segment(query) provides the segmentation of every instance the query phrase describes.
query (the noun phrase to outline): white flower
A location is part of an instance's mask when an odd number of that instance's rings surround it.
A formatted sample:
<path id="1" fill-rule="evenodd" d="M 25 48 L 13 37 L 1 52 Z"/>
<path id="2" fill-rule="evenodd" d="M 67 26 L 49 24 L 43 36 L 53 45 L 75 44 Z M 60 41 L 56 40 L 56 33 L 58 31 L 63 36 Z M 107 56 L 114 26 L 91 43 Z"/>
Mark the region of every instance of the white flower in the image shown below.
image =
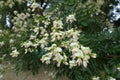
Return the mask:
<path id="1" fill-rule="evenodd" d="M 56 44 L 52 44 L 52 47 L 56 47 L 57 45 Z"/>
<path id="2" fill-rule="evenodd" d="M 88 55 L 84 55 L 84 60 L 89 60 L 90 58 L 90 56 Z"/>
<path id="3" fill-rule="evenodd" d="M 90 48 L 88 47 L 81 46 L 82 51 L 86 54 L 90 54 L 91 52 Z"/>
<path id="4" fill-rule="evenodd" d="M 33 49 L 29 48 L 28 49 L 29 52 L 33 52 Z"/>
<path id="5" fill-rule="evenodd" d="M 100 80 L 100 77 L 93 77 L 92 80 Z"/>
<path id="6" fill-rule="evenodd" d="M 57 39 L 54 38 L 52 38 L 51 42 L 53 42 Z"/>
<path id="7" fill-rule="evenodd" d="M 47 39 L 47 37 L 44 37 L 36 43 L 40 44 L 41 48 L 43 48 L 48 44 Z"/>
<path id="8" fill-rule="evenodd" d="M 25 48 L 25 55 L 28 51 L 27 48 L 26 50 Z"/>
<path id="9" fill-rule="evenodd" d="M 13 52 L 9 54 L 13 57 L 18 57 L 19 53 L 20 54 L 17 50 L 16 48 L 15 50 L 11 51 Z"/>
<path id="10" fill-rule="evenodd" d="M 45 24 L 45 28 L 51 23 L 48 21 L 43 21 L 41 22 Z"/>
<path id="11" fill-rule="evenodd" d="M 92 53 L 91 56 L 92 58 L 96 58 L 97 55 L 94 53 Z"/>
<path id="12" fill-rule="evenodd" d="M 45 61 L 52 59 L 50 57 L 46 57 L 42 56 L 45 57 L 40 60 Z"/>
<path id="13" fill-rule="evenodd" d="M 3 46 L 5 44 L 3 40 L 1 43 L 0 41 L 0 46 Z"/>
<path id="14" fill-rule="evenodd" d="M 63 56 L 64 57 L 63 62 L 63 64 L 68 65 L 67 58 L 68 58 L 65 53 Z"/>
<path id="15" fill-rule="evenodd" d="M 42 63 L 46 62 L 46 64 L 49 64 L 50 62 L 51 56 L 52 58 L 52 53 L 50 52 L 45 55 L 43 55 L 41 59 Z"/>
<path id="16" fill-rule="evenodd" d="M 37 26 L 33 31 L 37 33 L 39 30 L 39 28 Z"/>
<path id="17" fill-rule="evenodd" d="M 60 67 L 60 65 L 63 59 L 64 59 L 63 56 L 58 53 L 57 52 L 54 56 L 53 60 L 56 61 L 57 61 L 57 67 Z"/>
<path id="18" fill-rule="evenodd" d="M 39 4 L 34 2 L 31 6 L 32 10 L 33 11 L 40 6 L 39 5 Z"/>
<path id="19" fill-rule="evenodd" d="M 63 39 L 65 37 L 65 33 L 61 31 L 58 32 L 54 31 L 50 34 L 52 39 L 51 41 L 54 42 L 54 41 Z"/>
<path id="20" fill-rule="evenodd" d="M 67 48 L 68 49 L 70 42 L 71 41 L 62 41 L 61 44 L 61 46 Z"/>
<path id="21" fill-rule="evenodd" d="M 79 39 L 78 35 L 79 36 L 80 35 L 80 31 L 74 31 L 72 34 L 74 40 L 75 38 L 75 41 Z"/>
<path id="22" fill-rule="evenodd" d="M 75 60 L 71 60 L 70 62 L 69 60 L 69 66 L 70 64 L 69 68 L 71 68 L 75 66 L 77 66 L 77 62 Z"/>
<path id="23" fill-rule="evenodd" d="M 77 61 L 78 65 L 80 66 L 81 63 L 82 65 L 82 60 L 78 58 Z"/>
<path id="24" fill-rule="evenodd" d="M 15 16 L 18 12 L 16 10 L 12 12 L 15 14 Z"/>
<path id="25" fill-rule="evenodd" d="M 79 46 L 78 42 L 72 42 L 70 45 L 70 47 L 79 47 Z"/>
<path id="26" fill-rule="evenodd" d="M 0 75 L 0 79 L 4 78 L 3 77 L 3 75 Z"/>
<path id="27" fill-rule="evenodd" d="M 26 42 L 23 42 L 25 43 L 21 46 L 25 46 L 23 47 L 27 48 L 31 46 L 34 46 L 32 42 L 30 41 Z"/>
<path id="28" fill-rule="evenodd" d="M 120 66 L 117 67 L 118 71 L 120 71 Z"/>
<path id="29" fill-rule="evenodd" d="M 54 28 L 57 29 L 62 29 L 63 27 L 62 28 L 63 24 L 61 20 L 57 20 L 59 21 L 53 21 L 53 30 Z"/>
<path id="30" fill-rule="evenodd" d="M 54 49 L 54 52 L 62 52 L 62 48 L 58 47 Z"/>
<path id="31" fill-rule="evenodd" d="M 74 31 L 73 28 L 67 31 L 66 32 L 67 37 L 71 37 L 72 36 Z"/>
<path id="32" fill-rule="evenodd" d="M 82 52 L 79 48 L 75 47 L 73 47 L 72 51 L 71 49 L 72 53 L 73 54 L 79 52 L 81 53 Z"/>
<path id="33" fill-rule="evenodd" d="M 0 34 L 4 31 L 0 30 Z"/>
<path id="34" fill-rule="evenodd" d="M 72 15 L 68 15 L 66 19 L 66 22 L 70 22 L 69 21 L 72 23 L 74 21 L 76 21 L 75 16 L 75 14 L 70 14 Z"/>
<path id="35" fill-rule="evenodd" d="M 35 48 L 37 48 L 39 44 L 33 44 Z"/>
<path id="36" fill-rule="evenodd" d="M 46 37 L 48 37 L 50 35 L 47 33 L 43 35 Z"/>
<path id="37" fill-rule="evenodd" d="M 36 37 L 37 36 L 31 35 L 30 34 L 30 39 L 35 39 Z"/>
<path id="38" fill-rule="evenodd" d="M 83 60 L 83 65 L 86 69 L 88 62 L 87 60 Z"/>
<path id="39" fill-rule="evenodd" d="M 115 78 L 111 77 L 110 76 L 108 80 L 117 80 Z"/>
<path id="40" fill-rule="evenodd" d="M 73 54 L 73 57 L 83 58 L 84 56 L 83 52 L 81 51 L 78 52 Z"/>
<path id="41" fill-rule="evenodd" d="M 15 40 L 11 39 L 9 41 L 10 44 L 14 43 L 14 41 Z"/>
<path id="42" fill-rule="evenodd" d="M 21 37 L 21 34 L 17 34 L 17 37 Z"/>

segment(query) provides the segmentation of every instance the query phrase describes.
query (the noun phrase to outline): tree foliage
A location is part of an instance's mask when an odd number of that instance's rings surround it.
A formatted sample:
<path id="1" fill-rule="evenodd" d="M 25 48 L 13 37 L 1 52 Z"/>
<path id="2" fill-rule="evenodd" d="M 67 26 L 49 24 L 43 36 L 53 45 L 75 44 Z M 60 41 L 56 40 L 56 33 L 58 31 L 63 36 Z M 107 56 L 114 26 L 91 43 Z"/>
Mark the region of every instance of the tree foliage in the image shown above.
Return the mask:
<path id="1" fill-rule="evenodd" d="M 1 57 L 6 55 L 7 56 L 3 59 L 6 60 L 11 60 L 11 62 L 16 64 L 16 68 L 15 66 L 16 71 L 23 70 L 31 70 L 34 74 L 38 73 L 39 67 L 44 64 L 40 60 L 50 65 L 46 65 L 51 69 L 56 70 L 56 74 L 57 78 L 58 78 L 63 75 L 68 77 L 72 80 L 91 80 L 89 79 L 96 80 L 111 80 L 120 79 L 120 53 L 119 55 L 120 49 L 120 28 L 114 28 L 113 24 L 111 23 L 110 22 L 110 16 L 108 16 L 109 11 L 110 9 L 109 4 L 116 4 L 118 3 L 113 0 L 100 0 L 102 1 L 96 0 L 30 0 L 32 1 L 26 0 L 1 0 L 0 3 L 0 15 L 2 16 L 0 20 L 0 55 Z M 89 56 L 94 57 L 87 61 L 88 65 L 84 63 L 84 58 L 81 58 L 83 62 L 80 64 L 83 66 L 78 66 L 78 64 L 72 64 L 72 68 L 69 68 L 70 63 L 66 61 L 67 58 L 67 60 L 72 62 L 71 59 L 77 60 L 79 58 L 75 55 L 71 54 L 74 47 L 69 47 L 69 45 L 75 42 L 80 45 L 78 45 L 80 50 L 85 49 L 82 51 L 86 50 L 90 53 L 87 54 L 87 59 L 89 59 Z M 10 22 L 12 25 L 10 29 L 5 20 L 8 17 L 10 20 Z M 58 54 L 55 58 L 55 54 L 50 55 L 50 53 L 54 52 Z M 94 54 L 97 54 L 97 58 L 95 60 L 96 55 Z M 72 57 L 70 57 L 74 55 L 75 59 Z M 52 44 L 57 44 L 57 48 L 55 45 Z M 58 58 L 59 56 L 59 60 L 55 59 Z M 86 56 L 86 54 L 83 55 Z M 83 46 L 85 47 L 80 47 Z M 77 47 L 76 50 L 78 49 Z"/>

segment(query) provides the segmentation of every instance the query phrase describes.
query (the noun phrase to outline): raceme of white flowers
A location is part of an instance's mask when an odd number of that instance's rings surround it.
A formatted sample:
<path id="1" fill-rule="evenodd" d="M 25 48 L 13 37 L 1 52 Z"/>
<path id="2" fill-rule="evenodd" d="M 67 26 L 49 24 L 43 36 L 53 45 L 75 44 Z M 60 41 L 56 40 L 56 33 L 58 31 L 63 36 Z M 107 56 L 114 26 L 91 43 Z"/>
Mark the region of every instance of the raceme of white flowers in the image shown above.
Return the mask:
<path id="1" fill-rule="evenodd" d="M 18 13 L 17 11 L 14 11 L 14 13 L 17 16 L 13 17 L 12 22 L 13 22 L 14 26 L 13 26 L 14 31 L 18 32 L 18 30 L 20 31 L 25 31 L 25 28 L 28 26 L 28 24 L 27 21 L 25 19 L 27 19 L 31 15 L 29 13 Z M 21 26 L 22 26 L 22 27 Z M 18 29 L 19 28 L 19 29 Z"/>
<path id="2" fill-rule="evenodd" d="M 48 36 L 48 34 L 44 28 L 42 27 L 35 27 L 34 25 L 33 29 L 32 29 L 34 34 L 30 35 L 30 36 L 29 40 L 23 43 L 22 42 L 22 46 L 20 46 L 25 48 L 25 53 L 32 52 L 33 52 L 34 47 L 36 50 L 39 45 L 41 48 L 45 48 L 43 47 L 47 46 L 48 42 L 47 42 L 49 34 Z"/>
<path id="3" fill-rule="evenodd" d="M 41 22 L 44 23 L 44 26 L 40 27 L 41 26 L 35 26 L 31 28 L 30 28 L 33 33 L 30 35 L 28 40 L 24 42 L 21 43 L 21 48 L 24 48 L 24 52 L 25 54 L 30 53 L 32 53 L 36 48 L 36 52 L 38 47 L 38 46 L 45 49 L 47 53 L 46 54 L 42 56 L 41 61 L 44 63 L 49 64 L 53 62 L 51 61 L 55 61 L 56 62 L 58 67 L 62 64 L 69 66 L 69 68 L 71 68 L 75 66 L 79 66 L 82 65 L 86 68 L 89 62 L 90 57 L 95 58 L 96 58 L 96 54 L 94 53 L 92 53 L 92 51 L 89 47 L 85 47 L 78 41 L 80 34 L 81 31 L 73 28 L 67 30 L 63 30 L 63 28 L 64 24 L 63 24 L 62 20 L 53 20 L 52 25 L 53 23 L 52 27 L 50 27 L 48 26 L 51 22 L 49 18 L 48 20 Z M 15 31 L 13 32 L 18 32 L 19 34 L 18 33 L 17 37 L 21 37 L 21 31 L 24 32 L 25 32 L 28 26 L 28 24 L 26 20 L 30 15 L 29 13 L 19 13 L 16 11 L 14 11 L 15 17 L 13 17 L 12 21 L 14 25 L 12 29 Z M 66 17 L 66 23 L 74 23 L 72 22 L 76 21 L 75 14 L 71 14 Z M 18 57 L 19 53 L 20 54 L 17 49 L 15 49 L 9 54 L 13 57 Z M 37 3 L 32 3 L 31 6 L 33 12 L 38 7 L 40 8 L 39 4 Z M 14 4 L 14 2 L 15 1 L 11 0 L 6 1 L 9 3 L 11 1 L 12 4 L 10 6 L 11 8 Z M 10 39 L 9 43 L 12 44 L 14 43 L 14 40 L 12 39 Z M 38 25 L 39 24 L 39 20 L 35 19 L 35 21 Z M 22 0 L 16 0 L 20 3 L 21 3 Z M 47 30 L 48 27 L 52 31 Z M 2 41 L 1 44 L 2 45 L 3 45 Z M 38 15 L 33 15 L 36 16 Z M 49 47 L 48 45 L 49 43 Z"/>
<path id="4" fill-rule="evenodd" d="M 45 61 L 46 64 L 50 64 L 53 61 L 57 62 L 57 67 L 60 67 L 61 64 L 68 65 L 70 69 L 71 68 L 75 66 L 77 66 L 84 65 L 82 66 L 87 67 L 87 65 L 89 61 L 90 57 L 96 58 L 96 54 L 92 53 L 91 49 L 89 47 L 85 47 L 79 43 L 78 39 L 80 35 L 80 31 L 78 31 L 74 29 L 73 28 L 66 31 L 61 30 L 63 29 L 63 24 L 61 20 L 56 20 L 54 21 L 53 22 L 52 32 L 50 33 L 51 39 L 51 41 L 52 45 L 48 47 L 45 47 L 45 49 L 47 52 L 46 54 L 42 56 L 41 60 L 44 64 Z M 72 18 L 68 18 L 69 17 L 71 17 L 71 15 L 67 17 L 67 20 L 68 22 L 70 19 L 70 22 L 76 21 L 76 20 L 73 16 L 72 14 Z M 71 56 L 68 56 L 69 55 Z"/>

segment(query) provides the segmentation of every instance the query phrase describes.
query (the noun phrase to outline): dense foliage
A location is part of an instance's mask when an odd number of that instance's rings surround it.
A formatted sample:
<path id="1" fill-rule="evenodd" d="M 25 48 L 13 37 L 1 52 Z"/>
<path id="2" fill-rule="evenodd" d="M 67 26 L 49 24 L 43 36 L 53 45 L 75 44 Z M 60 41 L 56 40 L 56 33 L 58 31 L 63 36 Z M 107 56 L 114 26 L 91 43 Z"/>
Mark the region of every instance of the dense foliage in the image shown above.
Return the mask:
<path id="1" fill-rule="evenodd" d="M 0 16 L 1 14 L 0 23 L 0 55 L 2 60 L 10 61 L 16 64 L 15 68 L 18 73 L 20 69 L 21 70 L 31 70 L 34 74 L 38 73 L 40 66 L 45 64 L 51 69 L 57 71 L 53 74 L 58 78 L 63 75 L 68 77 L 72 80 L 115 80 L 120 79 L 120 36 L 120 28 L 114 28 L 113 24 L 110 21 L 109 11 L 110 9 L 109 4 L 118 4 L 113 0 L 0 0 Z"/>

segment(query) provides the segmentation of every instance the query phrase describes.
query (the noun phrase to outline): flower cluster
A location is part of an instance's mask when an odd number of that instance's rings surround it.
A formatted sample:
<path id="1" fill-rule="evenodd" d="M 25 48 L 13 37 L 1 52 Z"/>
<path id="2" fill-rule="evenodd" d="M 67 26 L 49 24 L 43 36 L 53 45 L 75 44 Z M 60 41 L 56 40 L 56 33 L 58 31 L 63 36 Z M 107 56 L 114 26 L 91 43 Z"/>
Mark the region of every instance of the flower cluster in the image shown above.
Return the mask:
<path id="1" fill-rule="evenodd" d="M 31 29 L 33 32 L 30 36 L 29 38 L 26 42 L 22 43 L 21 47 L 24 47 L 25 49 L 25 54 L 29 52 L 33 52 L 33 49 L 36 49 L 36 51 L 38 46 L 42 48 L 43 48 L 48 45 L 48 37 L 49 35 L 46 30 L 42 27 L 35 27 L 34 25 L 33 29 Z"/>
<path id="2" fill-rule="evenodd" d="M 63 30 L 63 28 L 64 24 L 63 24 L 62 20 L 55 20 L 52 22 L 53 26 L 54 27 L 49 28 L 49 30 L 46 29 L 49 27 L 48 25 L 44 24 L 46 26 L 42 27 L 39 27 L 35 26 L 30 30 L 34 33 L 32 33 L 27 41 L 22 43 L 22 47 L 26 48 L 25 49 L 25 54 L 29 52 L 30 52 L 30 53 L 34 51 L 34 49 L 38 50 L 38 46 L 45 49 L 47 53 L 46 54 L 42 56 L 41 61 L 47 63 L 45 64 L 49 64 L 53 61 L 55 61 L 56 62 L 58 67 L 62 64 L 69 66 L 69 68 L 71 68 L 75 66 L 77 66 L 84 65 L 82 66 L 87 67 L 87 65 L 89 61 L 90 57 L 96 58 L 96 54 L 92 53 L 91 49 L 88 47 L 84 47 L 83 44 L 82 46 L 78 40 L 80 35 L 80 33 L 81 31 L 76 30 L 73 28 L 67 30 Z M 71 22 L 72 20 L 72 22 L 76 20 L 74 16 L 75 15 L 70 15 L 68 16 L 72 18 L 70 18 L 65 19 Z M 47 23 L 49 23 L 50 25 L 49 19 Z"/>
<path id="3" fill-rule="evenodd" d="M 13 17 L 12 21 L 14 26 L 13 26 L 13 29 L 14 31 L 19 32 L 19 31 L 25 31 L 26 29 L 25 28 L 28 26 L 28 24 L 26 20 L 31 15 L 29 13 L 18 13 L 17 11 L 14 11 L 14 13 L 17 16 Z M 18 31 L 18 30 L 20 30 Z M 19 28 L 19 29 L 18 28 Z"/>
<path id="4" fill-rule="evenodd" d="M 36 8 L 43 8 L 41 7 L 40 7 L 39 3 L 33 2 L 35 3 L 32 3 L 31 7 L 33 12 L 34 11 L 35 11 Z"/>
<path id="5" fill-rule="evenodd" d="M 63 29 L 63 24 L 61 20 L 54 20 L 53 23 L 52 32 L 50 33 L 51 41 L 49 41 L 53 44 L 49 47 L 45 47 L 46 52 L 49 52 L 47 53 L 46 54 L 42 56 L 41 61 L 47 63 L 45 64 L 49 64 L 52 62 L 50 61 L 54 61 L 57 62 L 57 66 L 60 67 L 61 64 L 68 65 L 70 69 L 71 68 L 75 66 L 77 66 L 84 65 L 82 66 L 87 67 L 87 65 L 89 61 L 90 57 L 96 58 L 96 54 L 92 53 L 91 49 L 88 47 L 84 47 L 84 46 L 80 44 L 78 40 L 80 35 L 80 31 L 78 31 L 74 29 L 73 28 L 65 31 L 61 30 Z M 69 20 L 73 20 L 73 21 L 77 19 L 73 19 L 73 17 L 71 18 L 67 18 L 68 22 Z"/>
<path id="6" fill-rule="evenodd" d="M 59 30 L 64 28 L 62 27 L 63 25 L 63 24 L 61 20 L 57 20 L 53 21 L 53 23 L 52 32 L 50 33 L 52 41 L 51 39 L 52 43 L 53 42 L 57 40 L 59 40 L 65 37 L 63 36 L 65 35 L 63 31 Z"/>
<path id="7" fill-rule="evenodd" d="M 75 16 L 75 14 L 70 14 L 72 15 L 68 15 L 66 21 L 66 22 L 70 22 L 73 23 L 71 22 L 76 21 Z"/>

